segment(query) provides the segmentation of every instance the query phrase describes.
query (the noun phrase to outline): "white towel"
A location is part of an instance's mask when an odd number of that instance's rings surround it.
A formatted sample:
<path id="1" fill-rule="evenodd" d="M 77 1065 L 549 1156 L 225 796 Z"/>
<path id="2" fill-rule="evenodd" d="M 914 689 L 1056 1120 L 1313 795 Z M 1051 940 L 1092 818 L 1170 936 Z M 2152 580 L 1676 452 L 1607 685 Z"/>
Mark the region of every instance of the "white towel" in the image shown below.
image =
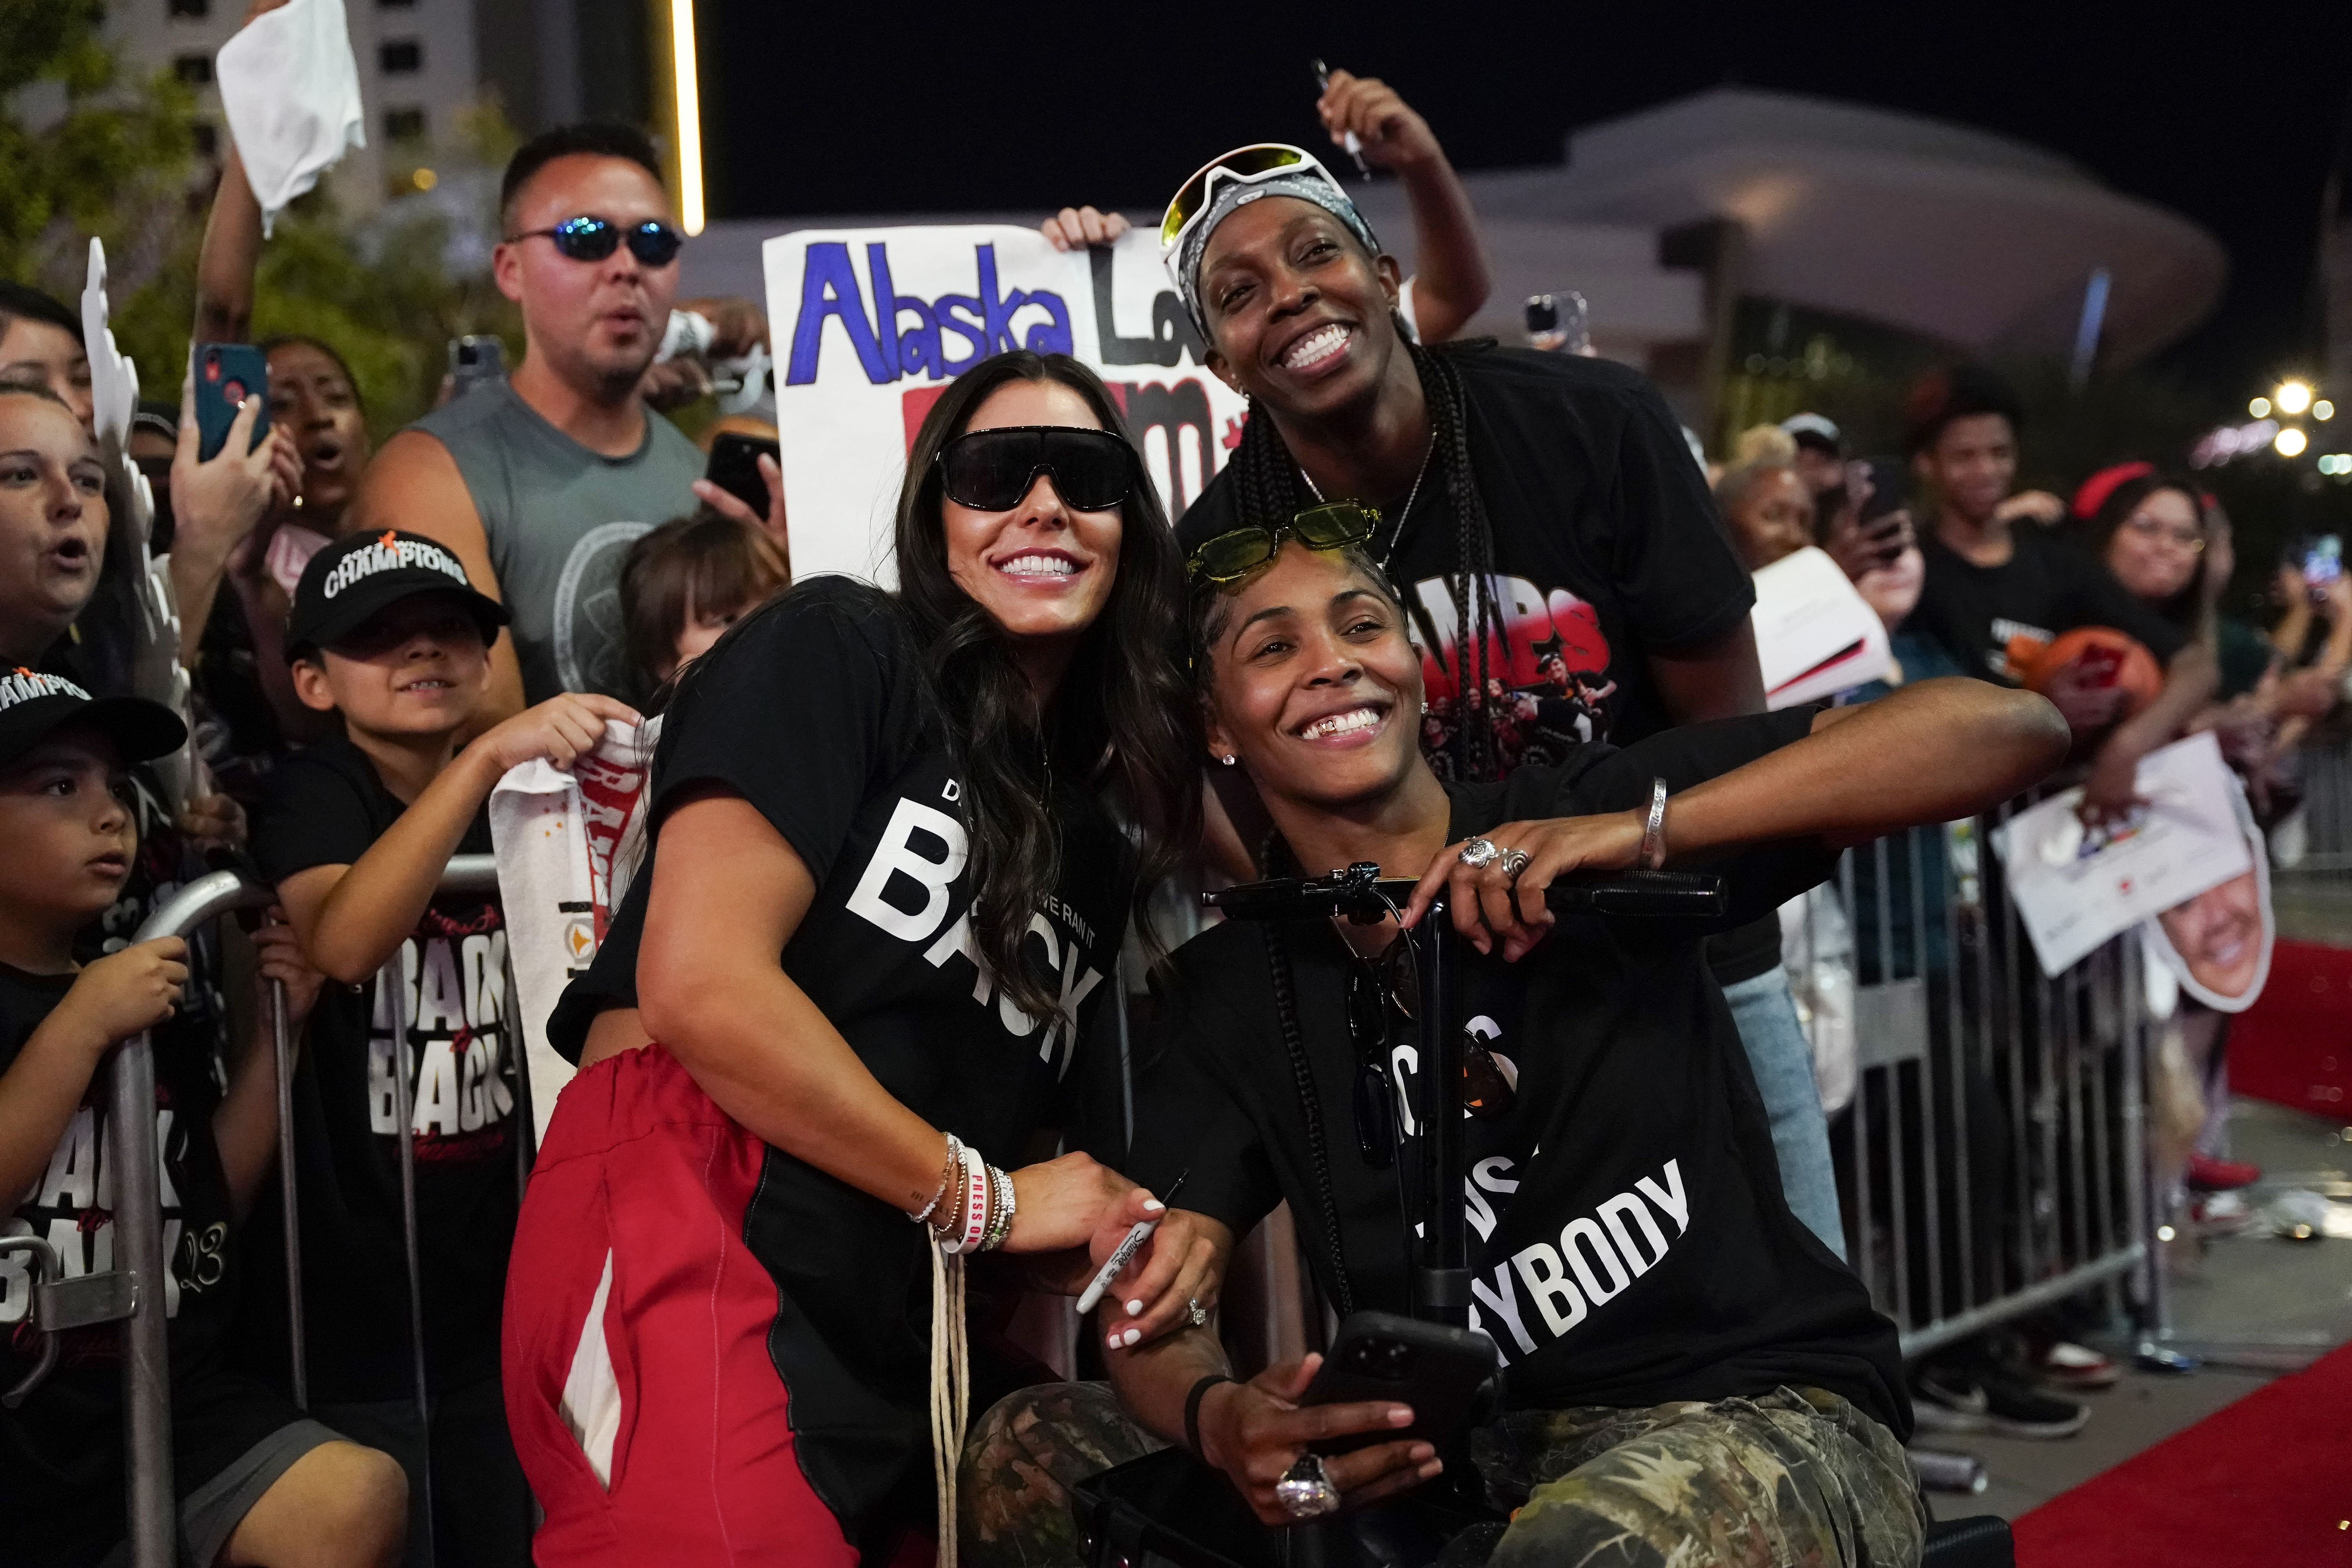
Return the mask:
<path id="1" fill-rule="evenodd" d="M 365 146 L 364 112 L 341 0 L 290 0 L 289 4 L 253 20 L 218 50 L 215 73 L 224 111 L 249 184 L 262 210 L 265 237 L 273 231 L 275 216 L 315 185 L 320 174 L 339 162 L 348 149 Z"/>
<path id="2" fill-rule="evenodd" d="M 509 946 L 519 994 L 534 1121 L 542 1138 L 558 1095 L 575 1070 L 548 1045 L 545 1024 L 565 985 L 591 963 L 643 851 L 645 788 L 659 720 L 635 725 L 608 720 L 603 742 L 567 773 L 538 760 L 510 770 L 492 791 L 488 809 Z"/>

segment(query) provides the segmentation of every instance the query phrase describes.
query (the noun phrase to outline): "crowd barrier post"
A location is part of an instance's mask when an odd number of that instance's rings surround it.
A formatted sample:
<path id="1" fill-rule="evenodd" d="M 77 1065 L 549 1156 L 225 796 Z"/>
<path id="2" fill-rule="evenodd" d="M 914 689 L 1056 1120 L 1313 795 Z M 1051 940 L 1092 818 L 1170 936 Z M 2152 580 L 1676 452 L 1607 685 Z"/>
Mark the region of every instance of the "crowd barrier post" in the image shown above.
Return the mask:
<path id="1" fill-rule="evenodd" d="M 302 1274 L 293 1116 L 294 1049 L 288 1024 L 287 994 L 283 982 L 272 981 L 269 987 L 272 1042 L 278 1117 L 277 1137 L 283 1254 L 289 1305 L 289 1332 L 291 1385 L 296 1406 L 308 1411 L 307 1352 L 301 1285 Z"/>
<path id="2" fill-rule="evenodd" d="M 1991 837 L 2036 795 L 2007 803 L 1967 823 L 1916 829 L 1847 851 L 1831 884 L 1808 903 L 1799 976 L 1812 1038 L 1836 1025 L 1835 986 L 1803 969 L 1849 964 L 1854 989 L 1842 1010 L 1852 1029 L 1855 1089 L 1839 1137 L 1849 1257 L 1877 1306 L 1898 1325 L 1906 1359 L 1913 1359 L 2078 1294 L 2128 1282 L 2144 1333 L 2162 1336 L 2165 1312 L 2145 1105 L 2149 1035 L 2137 939 L 2126 932 L 2057 977 L 2043 976 L 2001 879 Z"/>

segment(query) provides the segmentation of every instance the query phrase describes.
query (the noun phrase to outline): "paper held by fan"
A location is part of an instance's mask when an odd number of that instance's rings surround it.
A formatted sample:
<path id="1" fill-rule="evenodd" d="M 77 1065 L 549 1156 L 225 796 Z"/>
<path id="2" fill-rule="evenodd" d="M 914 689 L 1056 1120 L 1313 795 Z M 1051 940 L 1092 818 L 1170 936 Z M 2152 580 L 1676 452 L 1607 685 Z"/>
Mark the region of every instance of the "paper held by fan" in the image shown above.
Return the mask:
<path id="1" fill-rule="evenodd" d="M 1769 707 L 1777 710 L 1815 700 L 1885 676 L 1892 667 L 1888 636 L 1883 622 L 1833 560 L 1820 548 L 1808 546 L 1753 574 L 1756 601 L 1751 618 Z"/>
<path id="2" fill-rule="evenodd" d="M 2045 975 L 2056 976 L 2116 935 L 2251 869 L 2252 855 L 2231 799 L 2234 786 L 2213 735 L 2207 731 L 2153 752 L 2140 762 L 2136 779 L 2141 803 L 2119 819 L 2090 827 L 2078 817 L 2082 789 L 2070 789 L 2020 814 L 1992 834 L 2013 900 Z"/>

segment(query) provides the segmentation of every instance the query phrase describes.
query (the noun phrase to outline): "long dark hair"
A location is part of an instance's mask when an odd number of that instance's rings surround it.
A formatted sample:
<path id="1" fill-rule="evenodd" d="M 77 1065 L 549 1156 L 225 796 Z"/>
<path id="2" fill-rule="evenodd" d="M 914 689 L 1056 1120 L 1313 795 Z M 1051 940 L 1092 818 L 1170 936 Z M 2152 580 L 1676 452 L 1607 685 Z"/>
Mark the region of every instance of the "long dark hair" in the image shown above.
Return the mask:
<path id="1" fill-rule="evenodd" d="M 1455 630 L 1454 684 L 1457 724 L 1446 752 L 1430 757 L 1440 774 L 1467 781 L 1499 779 L 1504 770 L 1504 753 L 1497 730 L 1503 716 L 1486 698 L 1492 642 L 1504 625 L 1494 587 L 1492 528 L 1470 463 L 1466 396 L 1449 352 L 1423 347 L 1392 315 L 1399 342 L 1409 352 L 1421 381 L 1432 426 L 1432 479 L 1441 478 L 1451 503 L 1456 537 L 1454 569 L 1449 575 Z M 1254 400 L 1233 464 L 1238 517 L 1244 523 L 1273 528 L 1312 501 L 1272 416 Z M 1407 520 L 1399 516 L 1373 546 L 1391 560 Z"/>
<path id="2" fill-rule="evenodd" d="M 1060 1001 L 1021 961 L 1028 922 L 1055 889 L 1061 867 L 1061 837 L 1052 812 L 1047 769 L 1105 791 L 1137 832 L 1137 872 L 1130 911 L 1155 963 L 1165 952 L 1145 913 L 1149 891 L 1188 857 L 1199 835 L 1202 756 L 1196 707 L 1181 674 L 1183 605 L 1180 553 L 1155 489 L 1140 468 L 1125 501 L 1116 577 L 1109 599 L 1079 646 L 1050 710 L 1041 714 L 999 624 L 954 581 L 948 563 L 938 455 L 994 391 L 1014 381 L 1060 384 L 1082 396 L 1106 429 L 1133 442 L 1119 409 L 1098 375 L 1072 356 L 1015 351 L 989 358 L 957 378 L 935 403 L 914 438 L 895 521 L 899 603 L 910 618 L 962 777 L 975 941 L 1002 987 L 1030 1017 L 1057 1015 Z"/>
<path id="3" fill-rule="evenodd" d="M 2210 535 L 2206 505 L 2198 489 L 2188 479 L 2158 470 L 2131 478 L 2116 486 L 2082 529 L 2082 540 L 2104 565 L 2114 534 L 2149 496 L 2164 490 L 2175 490 L 2187 498 L 2199 519 L 2200 530 Z M 2182 589 L 2154 606 L 2158 615 L 2193 636 L 2199 633 L 2205 606 L 2203 602 L 2209 562 L 2201 553 L 2196 570 Z"/>

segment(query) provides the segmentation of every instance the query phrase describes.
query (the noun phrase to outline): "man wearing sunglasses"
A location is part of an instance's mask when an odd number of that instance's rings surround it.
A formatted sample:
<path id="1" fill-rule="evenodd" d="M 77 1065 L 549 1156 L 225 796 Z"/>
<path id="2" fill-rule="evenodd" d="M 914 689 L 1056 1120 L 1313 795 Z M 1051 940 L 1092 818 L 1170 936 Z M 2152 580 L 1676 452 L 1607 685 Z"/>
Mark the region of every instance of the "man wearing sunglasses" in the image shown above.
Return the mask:
<path id="1" fill-rule="evenodd" d="M 617 576 L 629 544 L 653 524 L 693 508 L 705 460 L 672 423 L 650 414 L 642 393 L 676 300 L 682 241 L 652 146 L 638 131 L 591 123 L 550 131 L 520 148 L 504 174 L 494 271 L 500 290 L 520 306 L 527 349 L 509 379 L 475 388 L 392 438 L 367 471 L 354 512 L 360 531 L 398 527 L 431 536 L 457 554 L 472 580 L 508 606 L 511 628 L 492 649 L 493 688 L 487 722 L 567 690 L 631 696 L 618 608 Z"/>

